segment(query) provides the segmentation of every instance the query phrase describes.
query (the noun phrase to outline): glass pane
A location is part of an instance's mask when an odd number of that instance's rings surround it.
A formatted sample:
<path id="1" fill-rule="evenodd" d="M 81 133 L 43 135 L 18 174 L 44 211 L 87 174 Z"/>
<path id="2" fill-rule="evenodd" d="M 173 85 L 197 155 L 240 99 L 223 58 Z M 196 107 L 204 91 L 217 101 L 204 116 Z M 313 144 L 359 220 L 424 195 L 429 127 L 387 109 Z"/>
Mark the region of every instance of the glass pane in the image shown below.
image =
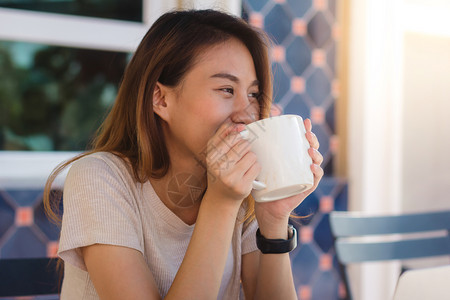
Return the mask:
<path id="1" fill-rule="evenodd" d="M 49 151 L 53 150 L 76 151 L 84 150 L 109 109 L 114 101 L 117 92 L 117 88 L 130 54 L 104 51 L 69 48 L 19 42 L 10 42 L 0 41 L 0 150 L 28 150 Z"/>
<path id="2" fill-rule="evenodd" d="M 94 17 L 115 19 L 142 22 L 142 0 L 0 0 L 0 7 L 21 9 L 37 11 L 85 16 Z"/>

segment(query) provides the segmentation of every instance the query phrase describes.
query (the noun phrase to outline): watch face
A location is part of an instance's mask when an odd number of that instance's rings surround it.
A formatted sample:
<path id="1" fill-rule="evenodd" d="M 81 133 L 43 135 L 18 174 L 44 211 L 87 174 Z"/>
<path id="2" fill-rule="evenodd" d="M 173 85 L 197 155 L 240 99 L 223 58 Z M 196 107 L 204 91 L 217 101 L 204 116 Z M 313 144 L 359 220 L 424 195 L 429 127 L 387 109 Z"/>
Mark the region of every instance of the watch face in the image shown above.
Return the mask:
<path id="1" fill-rule="evenodd" d="M 288 227 L 288 239 L 290 239 L 294 236 L 294 232 L 295 228 L 293 227 L 294 226 L 289 224 Z"/>

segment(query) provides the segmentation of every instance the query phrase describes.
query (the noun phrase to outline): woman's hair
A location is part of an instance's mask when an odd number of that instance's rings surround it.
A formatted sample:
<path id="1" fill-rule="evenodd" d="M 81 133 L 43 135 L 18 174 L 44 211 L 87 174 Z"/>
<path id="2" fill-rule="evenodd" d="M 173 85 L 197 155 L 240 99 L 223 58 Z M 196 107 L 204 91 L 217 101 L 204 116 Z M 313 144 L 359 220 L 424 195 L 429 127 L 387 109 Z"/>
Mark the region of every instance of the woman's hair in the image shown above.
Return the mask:
<path id="1" fill-rule="evenodd" d="M 269 40 L 264 33 L 252 27 L 241 19 L 222 12 L 211 10 L 189 10 L 187 11 L 175 11 L 164 14 L 154 23 L 144 37 L 126 68 L 116 100 L 110 112 L 100 128 L 90 150 L 79 155 L 59 165 L 52 173 L 46 183 L 44 194 L 44 207 L 49 217 L 59 224 L 61 220 L 59 209 L 62 197 L 50 197 L 52 183 L 61 171 L 76 160 L 91 153 L 104 151 L 113 153 L 130 162 L 135 180 L 142 183 L 151 178 L 161 178 L 169 171 L 170 162 L 159 116 L 153 112 L 153 93 L 157 82 L 172 87 L 178 86 L 192 66 L 200 53 L 213 45 L 235 38 L 242 42 L 248 49 L 253 59 L 257 78 L 259 82 L 259 92 L 260 118 L 269 117 L 272 94 L 272 84 L 271 71 L 268 56 Z M 249 196 L 246 220 L 254 214 L 254 203 Z"/>

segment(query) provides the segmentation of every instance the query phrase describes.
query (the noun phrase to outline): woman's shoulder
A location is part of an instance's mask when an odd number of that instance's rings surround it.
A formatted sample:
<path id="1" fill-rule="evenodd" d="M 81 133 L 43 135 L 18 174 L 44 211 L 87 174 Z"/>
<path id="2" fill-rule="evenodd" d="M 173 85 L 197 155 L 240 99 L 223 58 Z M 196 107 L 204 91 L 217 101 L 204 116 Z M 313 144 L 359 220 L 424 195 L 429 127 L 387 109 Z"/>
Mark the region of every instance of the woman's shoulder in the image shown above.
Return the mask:
<path id="1" fill-rule="evenodd" d="M 73 162 L 69 170 L 69 174 L 74 173 L 81 175 L 96 175 L 104 173 L 108 173 L 112 175 L 123 177 L 127 180 L 132 180 L 132 177 L 129 164 L 122 158 L 112 153 L 108 152 L 94 152 L 86 155 Z"/>
<path id="2" fill-rule="evenodd" d="M 92 194 L 106 194 L 126 196 L 125 199 L 133 199 L 139 195 L 139 183 L 135 180 L 131 169 L 123 159 L 118 156 L 111 153 L 103 152 L 98 152 L 85 155 L 74 162 L 68 171 L 64 184 L 64 193 L 82 190 L 87 191 Z"/>
<path id="3" fill-rule="evenodd" d="M 82 167 L 92 169 L 92 168 L 99 169 L 115 167 L 121 168 L 126 167 L 126 163 L 124 159 L 110 152 L 96 152 L 85 155 L 77 160 L 72 164 L 72 168 L 75 167 Z"/>

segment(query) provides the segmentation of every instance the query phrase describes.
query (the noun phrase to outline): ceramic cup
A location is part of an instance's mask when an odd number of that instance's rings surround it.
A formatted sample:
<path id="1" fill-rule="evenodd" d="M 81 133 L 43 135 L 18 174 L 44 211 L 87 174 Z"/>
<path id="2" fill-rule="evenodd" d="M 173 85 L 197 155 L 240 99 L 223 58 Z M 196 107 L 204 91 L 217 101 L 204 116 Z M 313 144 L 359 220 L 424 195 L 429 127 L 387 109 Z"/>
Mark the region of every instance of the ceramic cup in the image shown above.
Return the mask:
<path id="1" fill-rule="evenodd" d="M 263 119 L 246 125 L 245 130 L 240 133 L 243 137 L 251 143 L 251 150 L 256 154 L 258 161 L 262 167 L 261 172 L 253 183 L 252 195 L 257 202 L 265 202 L 277 200 L 298 194 L 312 187 L 314 182 L 314 177 L 310 168 L 312 160 L 308 153 L 310 146 L 305 136 L 306 132 L 302 117 L 295 115 L 284 115 Z"/>

